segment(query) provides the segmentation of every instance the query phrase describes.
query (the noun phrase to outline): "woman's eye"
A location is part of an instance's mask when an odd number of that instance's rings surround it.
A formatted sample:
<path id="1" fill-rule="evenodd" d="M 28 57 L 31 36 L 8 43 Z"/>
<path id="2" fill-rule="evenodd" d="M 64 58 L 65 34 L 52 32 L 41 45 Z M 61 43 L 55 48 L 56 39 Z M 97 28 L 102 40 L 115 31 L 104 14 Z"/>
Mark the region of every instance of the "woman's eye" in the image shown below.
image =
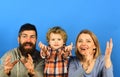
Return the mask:
<path id="1" fill-rule="evenodd" d="M 92 41 L 88 40 L 87 43 L 88 41 L 88 43 Z"/>

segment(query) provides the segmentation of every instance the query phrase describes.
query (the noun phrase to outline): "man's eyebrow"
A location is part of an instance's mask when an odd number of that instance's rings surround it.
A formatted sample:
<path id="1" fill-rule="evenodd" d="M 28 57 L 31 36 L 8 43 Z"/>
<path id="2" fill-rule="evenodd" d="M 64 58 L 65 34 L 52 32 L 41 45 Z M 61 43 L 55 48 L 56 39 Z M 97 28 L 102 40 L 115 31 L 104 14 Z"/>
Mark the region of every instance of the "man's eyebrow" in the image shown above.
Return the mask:
<path id="1" fill-rule="evenodd" d="M 23 33 L 20 35 L 28 35 L 24 33 Z"/>

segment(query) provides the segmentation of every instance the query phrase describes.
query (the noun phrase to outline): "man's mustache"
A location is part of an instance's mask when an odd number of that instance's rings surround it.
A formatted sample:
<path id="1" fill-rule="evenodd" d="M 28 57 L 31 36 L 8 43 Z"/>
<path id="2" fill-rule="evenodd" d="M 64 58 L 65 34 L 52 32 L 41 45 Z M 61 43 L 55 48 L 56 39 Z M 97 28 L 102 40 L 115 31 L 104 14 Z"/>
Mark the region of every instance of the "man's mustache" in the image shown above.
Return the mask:
<path id="1" fill-rule="evenodd" d="M 24 46 L 28 45 L 33 46 L 33 43 L 29 42 L 25 42 L 24 44 L 23 42 L 23 46 Z"/>

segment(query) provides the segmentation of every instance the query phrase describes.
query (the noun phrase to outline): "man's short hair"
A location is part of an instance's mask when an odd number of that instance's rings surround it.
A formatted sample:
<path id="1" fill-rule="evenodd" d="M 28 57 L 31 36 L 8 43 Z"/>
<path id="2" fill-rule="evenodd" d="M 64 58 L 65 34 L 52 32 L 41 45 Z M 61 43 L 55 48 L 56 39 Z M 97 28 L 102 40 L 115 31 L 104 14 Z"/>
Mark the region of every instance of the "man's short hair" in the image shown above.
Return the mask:
<path id="1" fill-rule="evenodd" d="M 26 30 L 34 30 L 36 34 L 36 38 L 37 36 L 37 30 L 35 26 L 35 25 L 28 23 L 26 23 L 22 25 L 19 31 L 19 37 L 21 33 L 22 32 Z"/>

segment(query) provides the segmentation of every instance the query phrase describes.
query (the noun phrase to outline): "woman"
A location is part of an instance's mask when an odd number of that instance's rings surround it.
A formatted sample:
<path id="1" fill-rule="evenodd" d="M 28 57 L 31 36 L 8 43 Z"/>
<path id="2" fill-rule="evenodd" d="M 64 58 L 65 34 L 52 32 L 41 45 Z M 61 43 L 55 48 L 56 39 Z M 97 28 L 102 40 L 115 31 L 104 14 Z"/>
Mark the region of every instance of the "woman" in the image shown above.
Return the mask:
<path id="1" fill-rule="evenodd" d="M 111 58 L 110 59 L 112 50 L 113 45 L 112 40 L 111 38 L 109 42 L 107 42 L 105 56 L 102 56 L 100 53 L 100 47 L 97 37 L 96 38 L 95 34 L 88 30 L 82 30 L 78 35 L 76 41 L 76 49 L 75 51 L 76 57 L 72 57 L 70 61 L 69 69 L 69 73 L 68 77 L 113 77 L 113 72 Z"/>

